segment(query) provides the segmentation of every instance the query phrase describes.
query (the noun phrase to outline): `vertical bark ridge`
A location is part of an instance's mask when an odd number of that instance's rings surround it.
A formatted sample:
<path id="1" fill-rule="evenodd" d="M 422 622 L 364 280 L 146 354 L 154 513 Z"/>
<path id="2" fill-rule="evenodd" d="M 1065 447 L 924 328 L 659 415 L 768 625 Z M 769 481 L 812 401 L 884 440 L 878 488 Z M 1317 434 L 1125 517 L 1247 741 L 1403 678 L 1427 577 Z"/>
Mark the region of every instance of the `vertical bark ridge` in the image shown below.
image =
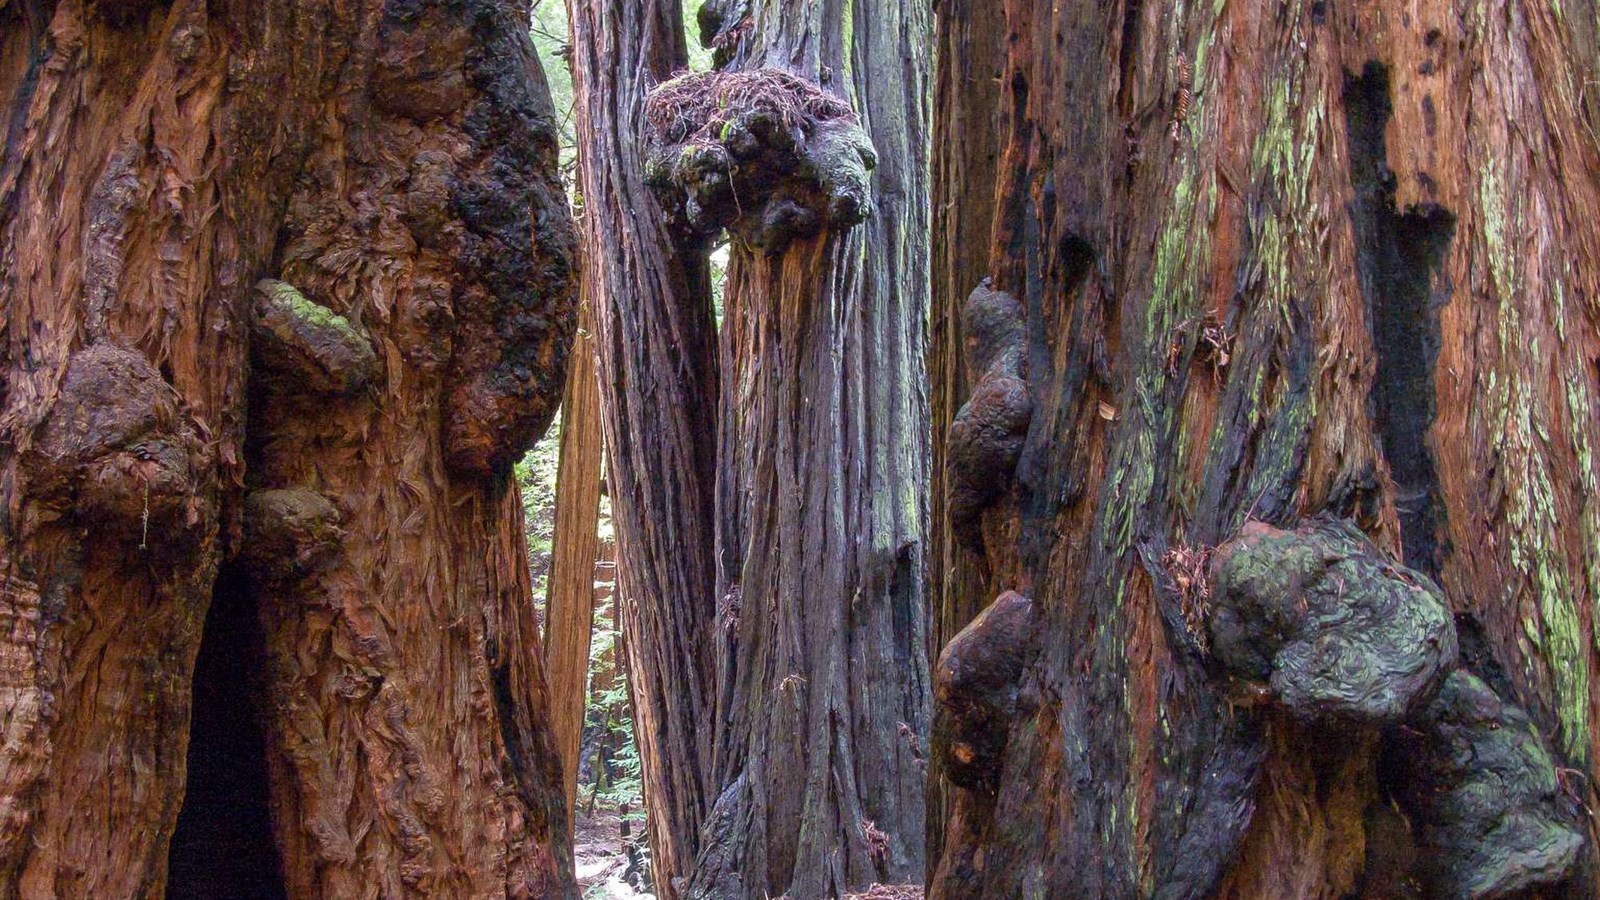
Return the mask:
<path id="1" fill-rule="evenodd" d="M 251 491 L 296 491 L 333 498 L 339 538 L 326 563 L 289 579 L 252 566 L 268 656 L 263 702 L 288 889 L 298 896 L 344 896 L 365 891 L 561 897 L 573 891 L 559 752 L 552 737 L 511 464 L 549 423 L 560 394 L 573 325 L 574 246 L 555 169 L 554 116 L 526 35 L 526 14 L 487 0 L 448 9 L 393 2 L 373 10 L 356 42 L 366 50 L 302 174 L 284 226 L 279 279 L 299 295 L 290 314 L 376 351 L 370 378 L 350 377 L 343 392 L 311 394 L 294 355 L 276 358 L 257 334 L 248 447 Z M 265 506 L 247 525 L 261 540 L 295 528 L 297 517 Z"/>
<path id="2" fill-rule="evenodd" d="M 25 740 L 5 785 L 0 864 L 6 890 L 27 897 L 160 896 L 183 786 L 191 675 L 218 564 L 237 555 L 270 616 L 265 684 L 303 690 L 262 703 L 288 880 L 297 894 L 350 896 L 352 885 L 439 885 L 466 893 L 559 896 L 572 889 L 553 752 L 545 753 L 544 688 L 536 657 L 515 496 L 498 467 L 540 430 L 565 364 L 567 222 L 553 180 L 553 143 L 520 129 L 544 115 L 524 18 L 489 1 L 454 10 L 464 25 L 435 45 L 437 70 L 414 66 L 415 47 L 378 24 L 413 14 L 400 3 L 68 3 L 0 7 L 0 96 L 12 101 L 0 171 L 0 358 L 5 365 L 0 447 L 7 615 L 18 623 L 6 717 Z M 483 295 L 452 298 L 417 260 L 427 217 L 457 223 L 455 257 Z M 442 140 L 444 152 L 346 164 L 351 132 L 391 150 Z M 448 368 L 482 418 L 442 424 L 439 372 Z M 510 207 L 486 218 L 470 192 L 495 164 Z M 425 358 L 411 338 L 456 329 L 458 357 Z M 260 369 L 247 389 L 252 319 L 269 306 L 283 333 L 255 334 Z M 263 300 L 256 280 L 288 272 L 297 280 Z M 458 472 L 447 478 L 441 461 L 453 442 Z M 350 396 L 317 397 L 330 383 L 344 384 Z M 512 280 L 545 285 L 550 294 L 524 293 Z M 490 294 L 521 314 L 498 318 Z M 247 405 L 258 426 L 245 441 Z"/>
<path id="3" fill-rule="evenodd" d="M 951 0 L 946 13 L 935 18 L 936 41 L 933 120 L 945 126 L 934 130 L 931 173 L 932 291 L 929 316 L 928 375 L 931 396 L 930 509 L 928 588 L 930 615 L 930 661 L 1000 590 L 980 577 L 984 560 L 967 561 L 952 528 L 948 500 L 952 487 L 946 434 L 970 391 L 962 363 L 962 307 L 970 292 L 988 275 L 988 241 L 993 221 L 999 154 L 1003 36 L 993 32 L 968 0 Z M 928 772 L 928 881 L 942 856 L 945 827 L 965 828 L 934 762 Z"/>
<path id="4" fill-rule="evenodd" d="M 755 4 L 734 39 L 721 56 L 733 70 L 781 69 L 833 94 L 850 97 L 880 165 L 872 177 L 873 211 L 864 225 L 758 248 L 735 238 L 725 298 L 718 550 L 722 593 L 740 598 L 733 662 L 721 681 L 731 717 L 718 743 L 716 779 L 722 790 L 708 818 L 689 896 L 834 896 L 871 882 L 915 879 L 924 868 L 922 779 L 928 687 L 924 603 L 926 395 L 917 384 L 924 371 L 926 276 L 925 158 L 919 144 L 926 115 L 925 15 L 897 4 L 805 3 Z"/>

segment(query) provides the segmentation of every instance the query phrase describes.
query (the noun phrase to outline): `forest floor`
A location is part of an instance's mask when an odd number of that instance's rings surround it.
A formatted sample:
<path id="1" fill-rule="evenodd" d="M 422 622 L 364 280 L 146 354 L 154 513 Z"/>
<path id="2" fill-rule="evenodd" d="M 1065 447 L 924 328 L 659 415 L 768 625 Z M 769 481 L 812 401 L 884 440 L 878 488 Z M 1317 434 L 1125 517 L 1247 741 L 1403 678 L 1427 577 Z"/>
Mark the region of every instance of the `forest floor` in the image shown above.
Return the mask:
<path id="1" fill-rule="evenodd" d="M 621 834 L 621 819 L 615 811 L 596 810 L 591 814 L 579 813 L 574 834 L 575 867 L 581 893 L 586 900 L 641 900 L 655 895 L 639 891 L 628 881 L 628 858 L 625 842 Z"/>
<path id="2" fill-rule="evenodd" d="M 650 900 L 654 894 L 638 890 L 628 879 L 628 859 L 619 816 L 613 811 L 597 810 L 590 814 L 580 814 L 575 828 L 574 849 L 576 872 L 584 900 Z M 849 895 L 843 900 L 922 900 L 925 890 L 919 885 L 876 885 L 864 892 Z M 639 826 L 635 825 L 634 830 L 637 835 Z"/>

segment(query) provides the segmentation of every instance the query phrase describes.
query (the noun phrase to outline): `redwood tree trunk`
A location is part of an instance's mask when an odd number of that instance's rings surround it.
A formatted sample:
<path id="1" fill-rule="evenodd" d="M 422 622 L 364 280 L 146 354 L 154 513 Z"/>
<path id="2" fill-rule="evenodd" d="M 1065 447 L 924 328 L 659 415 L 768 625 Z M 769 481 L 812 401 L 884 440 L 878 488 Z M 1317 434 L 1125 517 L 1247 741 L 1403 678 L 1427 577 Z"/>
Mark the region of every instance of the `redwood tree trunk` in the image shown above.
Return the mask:
<path id="1" fill-rule="evenodd" d="M 216 599 L 239 632 L 219 635 L 250 673 L 267 759 L 197 755 L 198 766 L 266 773 L 274 833 L 250 835 L 282 860 L 250 875 L 300 896 L 572 896 L 569 849 L 510 464 L 543 430 L 559 396 L 572 320 L 570 226 L 554 171 L 553 122 L 521 10 L 511 3 L 471 0 L 443 8 L 404 2 L 63 2 L 0 3 L 0 106 L 10 111 L 0 169 L 0 479 L 5 656 L 0 771 L 0 894 L 28 897 L 161 897 L 184 788 L 192 670 L 219 569 L 228 573 Z M 212 823 L 194 821 L 182 853 L 225 867 Z M 243 678 L 232 706 L 252 703 Z"/>
<path id="2" fill-rule="evenodd" d="M 717 374 L 708 264 L 704 254 L 672 232 L 644 180 L 643 100 L 650 87 L 683 65 L 687 54 L 677 0 L 568 0 L 584 219 L 584 286 L 593 303 L 609 488 L 616 537 L 622 633 L 642 774 L 653 875 L 660 897 L 676 897 L 694 862 L 698 831 L 713 789 L 707 783 L 713 734 L 711 656 L 708 636 L 716 610 L 713 511 Z"/>
<path id="3" fill-rule="evenodd" d="M 917 3 L 855 4 L 848 42 L 843 17 L 827 3 L 753 3 L 748 23 L 719 22 L 731 70 L 788 70 L 850 99 L 877 157 L 871 178 L 872 210 L 860 227 L 757 247 L 736 219 L 725 301 L 718 544 L 721 595 L 735 598 L 721 682 L 716 777 L 721 793 L 706 825 L 691 895 L 828 897 L 876 881 L 914 881 L 923 869 L 922 741 L 927 737 L 925 578 L 926 394 L 922 384 L 926 279 L 925 140 L 928 17 Z M 738 213 L 742 221 L 763 215 L 754 208 Z"/>
<path id="4" fill-rule="evenodd" d="M 996 189 L 995 176 L 1001 137 L 1001 67 L 1004 62 L 1004 44 L 993 38 L 988 6 L 953 3 L 935 21 L 936 39 L 932 149 L 931 207 L 932 221 L 928 365 L 931 429 L 928 594 L 932 659 L 998 592 L 987 581 L 987 567 L 980 553 L 956 540 L 947 511 L 951 485 L 945 434 L 971 389 L 962 364 L 961 307 L 974 281 L 985 271 Z M 939 861 L 951 797 L 936 772 L 928 773 L 927 853 L 930 867 Z"/>
<path id="5" fill-rule="evenodd" d="M 702 38 L 718 50 L 723 73 L 666 84 L 684 58 L 678 4 L 572 3 L 590 272 L 599 285 L 601 365 L 627 639 L 657 886 L 664 897 L 824 897 L 877 880 L 911 881 L 923 867 L 922 747 L 928 730 L 924 579 L 925 392 L 922 387 L 926 232 L 924 139 L 927 16 L 916 4 L 857 3 L 847 36 L 842 7 L 816 3 L 709 4 L 701 14 Z M 696 105 L 734 72 L 765 86 L 724 111 L 725 118 L 758 128 L 760 99 L 778 96 L 829 111 L 829 121 L 794 122 L 807 136 L 796 146 L 774 131 L 765 145 L 780 161 L 753 163 L 737 176 L 724 167 L 703 184 L 741 181 L 711 209 L 680 192 L 681 165 L 693 164 L 650 112 L 672 95 Z M 720 336 L 705 275 L 709 242 L 724 227 L 735 237 Z M 852 229 L 867 208 L 865 166 L 876 147 L 871 216 Z M 718 158 L 716 129 L 706 127 L 689 143 Z"/>
<path id="6" fill-rule="evenodd" d="M 1595 407 L 1600 346 L 1600 154 L 1581 104 L 1593 69 L 1594 4 L 1319 3 L 1223 4 L 1005 2 L 1003 29 L 973 22 L 988 6 L 956 0 L 939 6 L 947 57 L 939 84 L 935 197 L 973 196 L 989 258 L 950 252 L 939 261 L 935 315 L 966 332 L 960 361 L 936 368 L 950 535 L 938 610 L 944 638 L 1007 587 L 1033 600 L 1004 598 L 947 650 L 938 675 L 937 767 L 955 796 L 931 896 L 1480 896 L 1536 884 L 1550 896 L 1593 896 L 1594 826 L 1578 814 L 1595 800 L 1595 599 L 1600 588 Z M 1312 541 L 1328 566 L 1369 559 L 1333 521 L 1351 521 L 1406 569 L 1378 567 L 1416 597 L 1436 578 L 1455 623 L 1437 679 L 1401 710 L 1365 717 L 1298 705 L 1283 656 L 1263 681 L 1237 667 L 1237 555 L 1276 540 Z M 1494 740 L 1523 740 L 1523 784 L 1505 774 L 1471 843 L 1436 815 L 1494 765 L 1480 753 Z M 1007 685 L 962 683 L 958 664 L 978 651 L 1018 673 Z M 1509 858 L 1504 822 L 1539 821 L 1544 851 Z M 995 159 L 980 130 L 988 90 L 999 101 L 1002 151 Z M 1364 608 L 1374 591 L 1330 577 L 1346 610 Z M 1454 719 L 1437 711 L 1469 694 L 1478 706 Z M 1469 767 L 1447 762 L 1449 746 L 1480 751 Z M 1291 529 L 1318 515 L 1320 524 L 1286 539 L 1263 523 Z"/>

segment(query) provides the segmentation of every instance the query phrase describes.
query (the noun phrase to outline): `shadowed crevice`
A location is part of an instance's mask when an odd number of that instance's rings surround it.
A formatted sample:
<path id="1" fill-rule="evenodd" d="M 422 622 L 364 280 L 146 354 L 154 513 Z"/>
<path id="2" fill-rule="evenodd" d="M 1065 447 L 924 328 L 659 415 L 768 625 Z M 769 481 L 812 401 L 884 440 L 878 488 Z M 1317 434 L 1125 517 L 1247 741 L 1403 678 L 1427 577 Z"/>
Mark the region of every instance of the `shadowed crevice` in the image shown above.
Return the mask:
<path id="1" fill-rule="evenodd" d="M 283 900 L 286 896 L 278 852 L 273 838 L 265 746 L 252 701 L 249 678 L 262 654 L 254 604 L 240 575 L 226 571 L 218 578 L 195 669 L 185 798 L 170 847 L 167 897 L 171 900 L 202 900 L 225 897 L 235 900 Z"/>

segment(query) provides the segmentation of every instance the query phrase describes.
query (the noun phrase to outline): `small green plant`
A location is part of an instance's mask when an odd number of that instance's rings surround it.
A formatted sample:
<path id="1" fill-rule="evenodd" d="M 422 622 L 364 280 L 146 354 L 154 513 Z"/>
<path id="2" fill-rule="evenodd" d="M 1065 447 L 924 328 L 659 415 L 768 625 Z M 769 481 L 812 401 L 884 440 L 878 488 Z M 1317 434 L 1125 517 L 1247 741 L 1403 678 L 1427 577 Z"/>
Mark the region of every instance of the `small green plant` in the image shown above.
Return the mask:
<path id="1" fill-rule="evenodd" d="M 586 710 L 586 736 L 592 735 L 593 755 L 589 761 L 590 781 L 584 787 L 588 809 L 600 808 L 636 810 L 640 808 L 642 789 L 642 769 L 634 734 L 630 704 L 624 674 L 618 670 L 620 632 L 613 625 L 615 618 L 597 610 L 596 625 L 591 645 L 590 674 L 590 692 Z"/>
<path id="2" fill-rule="evenodd" d="M 544 618 L 544 607 L 553 548 L 555 520 L 555 492 L 558 467 L 561 423 L 559 413 L 547 433 L 515 467 L 515 474 L 521 493 L 534 599 L 541 628 Z"/>

